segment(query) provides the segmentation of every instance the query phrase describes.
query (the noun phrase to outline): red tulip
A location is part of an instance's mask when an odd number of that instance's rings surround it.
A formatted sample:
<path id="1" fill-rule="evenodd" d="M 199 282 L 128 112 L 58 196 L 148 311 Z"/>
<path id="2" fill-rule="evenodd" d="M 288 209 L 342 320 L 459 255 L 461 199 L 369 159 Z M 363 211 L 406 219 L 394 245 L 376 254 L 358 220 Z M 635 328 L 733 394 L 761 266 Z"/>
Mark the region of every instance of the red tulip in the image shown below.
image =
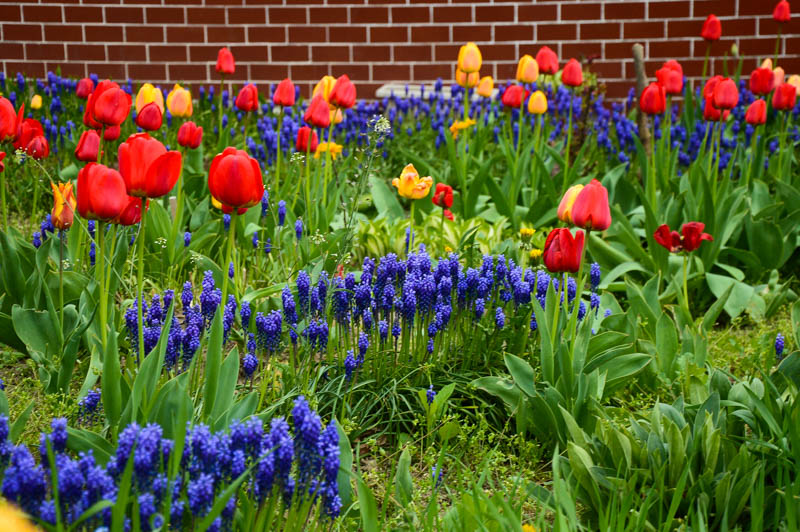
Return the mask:
<path id="1" fill-rule="evenodd" d="M 571 214 L 572 220 L 575 225 L 588 230 L 597 230 L 601 231 L 605 230 L 610 226 L 611 220 L 607 189 L 596 179 L 592 179 L 578 194 L 571 208 Z"/>
<path id="2" fill-rule="evenodd" d="M 349 109 L 355 104 L 356 96 L 356 90 L 354 85 L 346 74 L 339 77 L 336 81 L 329 95 L 329 101 L 332 106 L 344 109 Z"/>
<path id="3" fill-rule="evenodd" d="M 227 47 L 224 47 L 219 50 L 218 55 L 216 66 L 216 71 L 223 74 L 233 74 L 235 71 L 235 63 L 233 55 Z"/>
<path id="4" fill-rule="evenodd" d="M 732 109 L 738 104 L 739 98 L 739 92 L 735 82 L 729 78 L 725 78 L 719 82 L 714 89 L 713 96 L 714 106 L 720 109 Z"/>
<path id="5" fill-rule="evenodd" d="M 86 219 L 102 220 L 106 221 L 117 217 L 127 205 L 128 198 L 124 181 L 119 172 L 97 163 L 89 163 L 80 170 L 78 175 L 77 198 L 77 206 L 79 214 Z"/>
<path id="6" fill-rule="evenodd" d="M 554 273 L 563 272 L 571 272 L 575 273 L 579 270 L 584 242 L 584 235 L 583 231 L 578 230 L 574 237 L 568 228 L 556 228 L 551 231 L 546 240 L 543 254 L 543 258 L 546 268 Z"/>
<path id="7" fill-rule="evenodd" d="M 186 121 L 179 129 L 177 137 L 178 144 L 186 148 L 195 149 L 199 147 L 202 144 L 203 128 L 197 126 L 193 121 Z"/>
<path id="8" fill-rule="evenodd" d="M 643 91 L 640 100 L 640 109 L 647 114 L 653 115 L 665 113 L 666 105 L 665 87 L 657 83 L 650 83 Z"/>
<path id="9" fill-rule="evenodd" d="M 49 154 L 49 144 L 46 138 L 41 135 L 39 135 L 32 138 L 26 146 L 25 152 L 33 158 L 39 160 L 46 158 Z"/>
<path id="10" fill-rule="evenodd" d="M 129 226 L 137 224 L 141 221 L 141 206 L 142 202 L 141 198 L 133 196 L 127 196 L 127 201 L 121 213 L 112 220 L 112 223 L 124 226 Z M 147 200 L 145 209 L 149 209 L 149 200 Z"/>
<path id="11" fill-rule="evenodd" d="M 681 236 L 677 231 L 671 231 L 668 225 L 664 224 L 657 228 L 653 236 L 656 242 L 671 252 L 677 252 L 682 249 Z"/>
<path id="12" fill-rule="evenodd" d="M 99 135 L 94 129 L 90 129 L 83 132 L 75 149 L 75 155 L 78 160 L 86 162 L 96 162 L 98 158 L 100 139 Z"/>
<path id="13" fill-rule="evenodd" d="M 132 102 L 131 96 L 121 89 L 118 84 L 105 79 L 99 83 L 88 99 L 84 113 L 84 125 L 98 129 L 102 127 L 118 126 L 127 118 Z"/>
<path id="14" fill-rule="evenodd" d="M 553 50 L 546 46 L 542 46 L 537 53 L 535 59 L 538 64 L 540 73 L 553 74 L 557 72 L 559 67 L 557 54 Z"/>
<path id="15" fill-rule="evenodd" d="M 298 131 L 296 142 L 296 151 L 304 153 L 315 153 L 318 145 L 318 138 L 316 132 L 307 126 L 303 126 Z"/>
<path id="16" fill-rule="evenodd" d="M 444 209 L 443 211 L 444 217 L 451 221 L 454 221 L 454 216 L 452 212 L 448 209 Z"/>
<path id="17" fill-rule="evenodd" d="M 84 78 L 79 80 L 76 86 L 76 96 L 81 99 L 87 99 L 94 90 L 94 81 L 89 78 Z"/>
<path id="18" fill-rule="evenodd" d="M 562 74 L 562 82 L 566 85 L 574 87 L 580 86 L 583 82 L 583 77 L 581 65 L 574 59 L 570 59 L 564 68 Z"/>
<path id="19" fill-rule="evenodd" d="M 662 68 L 656 71 L 656 76 L 659 84 L 664 87 L 666 94 L 671 95 L 678 95 L 682 93 L 683 87 L 683 71 L 681 66 L 675 59 L 665 62 Z"/>
<path id="20" fill-rule="evenodd" d="M 120 137 L 121 133 L 121 128 L 118 124 L 117 126 L 107 127 L 104 132 L 103 137 L 104 141 L 115 141 Z"/>
<path id="21" fill-rule="evenodd" d="M 434 194 L 432 198 L 432 201 L 434 205 L 447 209 L 451 208 L 453 203 L 453 191 L 452 187 L 443 183 L 437 183 Z"/>
<path id="22" fill-rule="evenodd" d="M 723 111 L 715 107 L 713 102 L 713 98 L 710 97 L 705 99 L 705 103 L 703 111 L 703 116 L 704 120 L 711 121 L 725 121 L 729 113 L 728 109 Z"/>
<path id="23" fill-rule="evenodd" d="M 160 129 L 162 125 L 162 112 L 158 105 L 154 102 L 150 102 L 143 107 L 136 117 L 136 124 L 143 129 L 149 131 L 154 131 Z"/>
<path id="24" fill-rule="evenodd" d="M 27 118 L 19 122 L 16 132 L 16 136 L 13 145 L 15 149 L 25 149 L 33 138 L 39 136 L 43 136 L 44 132 L 40 122 L 34 119 Z"/>
<path id="25" fill-rule="evenodd" d="M 783 83 L 775 87 L 775 91 L 772 102 L 773 106 L 776 110 L 783 110 L 788 111 L 792 110 L 795 106 L 797 94 L 797 90 L 795 86 L 789 83 Z"/>
<path id="26" fill-rule="evenodd" d="M 244 86 L 240 91 L 236 99 L 235 104 L 238 109 L 246 112 L 257 111 L 258 107 L 258 92 L 256 86 L 251 83 Z"/>
<path id="27" fill-rule="evenodd" d="M 527 92 L 522 85 L 510 85 L 505 90 L 502 96 L 502 101 L 503 105 L 512 108 L 520 109 L 526 98 Z"/>
<path id="28" fill-rule="evenodd" d="M 704 240 L 713 241 L 713 238 L 710 234 L 702 232 L 705 226 L 702 222 L 688 222 L 682 226 L 681 231 L 682 235 L 683 247 L 685 250 L 690 252 L 696 250 Z"/>
<path id="29" fill-rule="evenodd" d="M 768 94 L 772 91 L 774 83 L 774 76 L 772 70 L 768 68 L 756 68 L 751 72 L 750 81 L 750 90 L 755 94 L 760 95 L 764 95 Z"/>
<path id="30" fill-rule="evenodd" d="M 780 0 L 773 10 L 773 19 L 780 23 L 785 23 L 790 21 L 791 17 L 790 8 L 790 3 L 786 0 Z"/>
<path id="31" fill-rule="evenodd" d="M 304 121 L 311 125 L 322 128 L 327 128 L 330 124 L 330 109 L 328 104 L 320 93 L 319 95 L 313 97 L 304 115 Z"/>
<path id="32" fill-rule="evenodd" d="M 723 80 L 723 76 L 718 75 L 709 79 L 704 86 L 703 91 L 703 98 L 706 99 L 713 98 L 714 91 L 719 82 Z"/>
<path id="33" fill-rule="evenodd" d="M 710 42 L 719 40 L 721 36 L 721 21 L 714 15 L 712 14 L 708 16 L 703 25 L 701 33 L 701 37 L 705 40 Z"/>
<path id="34" fill-rule="evenodd" d="M 746 112 L 745 118 L 747 123 L 753 125 L 760 125 L 766 123 L 766 102 L 762 99 L 758 99 L 751 103 Z"/>
<path id="35" fill-rule="evenodd" d="M 0 97 L 0 143 L 4 142 L 6 139 L 15 137 L 17 133 L 18 125 L 22 120 L 22 116 L 24 105 L 22 107 L 19 112 L 15 111 L 13 106 L 9 100 L 3 97 Z"/>
<path id="36" fill-rule="evenodd" d="M 289 78 L 284 78 L 278 85 L 273 96 L 273 104 L 285 107 L 292 107 L 295 103 L 295 86 Z"/>
<path id="37" fill-rule="evenodd" d="M 163 144 L 146 133 L 139 133 L 130 136 L 125 142 L 120 145 L 118 151 L 119 167 L 129 196 L 156 198 L 166 195 L 173 188 L 181 173 L 182 159 L 179 151 L 167 151 Z"/>
<path id="38" fill-rule="evenodd" d="M 214 158 L 210 167 L 208 185 L 212 196 L 225 206 L 238 209 L 252 207 L 260 202 L 264 192 L 263 179 L 259 163 L 245 152 L 232 147 L 228 147 Z"/>

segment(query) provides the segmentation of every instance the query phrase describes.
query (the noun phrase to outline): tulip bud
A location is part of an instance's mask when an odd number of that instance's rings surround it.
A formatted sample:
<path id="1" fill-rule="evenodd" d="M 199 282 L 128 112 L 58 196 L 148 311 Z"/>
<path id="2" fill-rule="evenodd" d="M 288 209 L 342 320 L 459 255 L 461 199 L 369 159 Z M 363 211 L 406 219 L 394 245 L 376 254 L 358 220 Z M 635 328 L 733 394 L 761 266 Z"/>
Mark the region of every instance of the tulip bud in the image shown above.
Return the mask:
<path id="1" fill-rule="evenodd" d="M 81 99 L 87 99 L 94 89 L 94 81 L 89 78 L 84 78 L 79 80 L 76 86 L 76 96 Z"/>
<path id="2" fill-rule="evenodd" d="M 32 138 L 27 145 L 25 149 L 26 153 L 36 160 L 40 160 L 46 158 L 49 154 L 49 144 L 46 138 L 41 135 L 39 135 Z"/>
<path id="3" fill-rule="evenodd" d="M 259 163 L 245 152 L 232 147 L 228 147 L 214 158 L 210 166 L 208 182 L 210 192 L 222 205 L 234 209 L 246 209 L 255 205 L 259 204 L 264 194 L 263 177 Z"/>
<path id="4" fill-rule="evenodd" d="M 313 131 L 309 126 L 303 126 L 298 131 L 296 141 L 296 151 L 303 153 L 315 153 L 318 146 L 318 137 L 315 131 Z"/>
<path id="5" fill-rule="evenodd" d="M 789 1 L 785 0 L 780 0 L 773 10 L 773 19 L 778 22 L 782 24 L 790 21 L 791 17 Z"/>
<path id="6" fill-rule="evenodd" d="M 224 47 L 219 50 L 218 55 L 216 66 L 216 72 L 223 74 L 233 74 L 235 71 L 235 63 L 233 55 L 227 47 Z"/>
<path id="7" fill-rule="evenodd" d="M 645 113 L 651 115 L 661 114 L 665 112 L 666 106 L 666 101 L 665 90 L 663 86 L 657 83 L 650 83 L 643 91 L 639 102 L 641 110 Z"/>
<path id="8" fill-rule="evenodd" d="M 546 113 L 548 108 L 548 102 L 545 94 L 542 91 L 538 90 L 533 92 L 528 101 L 528 111 L 530 114 L 539 115 Z"/>
<path id="9" fill-rule="evenodd" d="M 551 231 L 548 236 L 545 244 L 543 256 L 544 262 L 548 270 L 554 273 L 567 272 L 575 273 L 579 271 L 584 243 L 584 235 L 583 231 L 577 231 L 574 237 L 568 228 L 556 228 Z"/>
<path id="10" fill-rule="evenodd" d="M 328 104 L 321 94 L 313 97 L 304 115 L 304 121 L 311 125 L 322 128 L 326 128 L 331 124 L 330 115 L 330 109 Z"/>
<path id="11" fill-rule="evenodd" d="M 131 96 L 121 89 L 118 84 L 105 79 L 98 84 L 88 99 L 84 113 L 84 122 L 87 126 L 95 128 L 119 126 L 128 116 L 131 106 Z"/>
<path id="12" fill-rule="evenodd" d="M 766 123 L 766 102 L 762 99 L 758 99 L 751 103 L 746 112 L 745 119 L 748 124 L 755 125 L 760 125 Z"/>
<path id="13" fill-rule="evenodd" d="M 463 87 L 468 89 L 474 87 L 479 83 L 479 72 L 467 73 L 458 69 L 456 71 L 456 80 L 457 84 Z"/>
<path id="14" fill-rule="evenodd" d="M 79 214 L 85 219 L 94 220 L 111 220 L 120 214 L 128 201 L 124 182 L 121 176 L 117 171 L 96 163 L 89 163 L 79 171 L 77 189 L 77 206 Z"/>
<path id="15" fill-rule="evenodd" d="M 533 83 L 538 79 L 539 73 L 539 66 L 535 59 L 529 55 L 525 54 L 519 61 L 516 73 L 516 80 L 521 83 Z"/>
<path id="16" fill-rule="evenodd" d="M 797 95 L 797 89 L 794 85 L 787 83 L 783 83 L 775 87 L 772 103 L 774 108 L 778 110 L 790 111 L 794 109 Z"/>
<path id="17" fill-rule="evenodd" d="M 159 108 L 162 114 L 164 113 L 164 100 L 162 91 L 149 83 L 146 83 L 142 85 L 137 93 L 135 101 L 135 108 L 137 113 L 140 113 L 145 106 L 151 102 L 156 104 Z"/>
<path id="18" fill-rule="evenodd" d="M 565 85 L 575 87 L 580 86 L 583 82 L 583 78 L 581 65 L 574 59 L 570 59 L 562 73 L 562 81 Z"/>
<path id="19" fill-rule="evenodd" d="M 554 51 L 545 45 L 537 53 L 535 58 L 539 68 L 540 72 L 548 74 L 554 74 L 559 70 L 558 57 Z"/>
<path id="20" fill-rule="evenodd" d="M 725 78 L 719 82 L 715 88 L 713 94 L 714 106 L 720 109 L 733 109 L 738 104 L 739 96 L 739 92 L 735 82 L 729 78 Z"/>
<path id="21" fill-rule="evenodd" d="M 769 94 L 773 88 L 774 78 L 772 70 L 768 68 L 757 68 L 752 71 L 750 78 L 750 89 L 754 94 L 761 95 Z"/>
<path id="22" fill-rule="evenodd" d="M 681 66 L 677 61 L 671 60 L 664 63 L 663 67 L 655 72 L 658 82 L 664 89 L 666 94 L 671 95 L 680 95 L 683 90 L 683 71 Z"/>
<path id="23" fill-rule="evenodd" d="M 131 136 L 118 147 L 119 168 L 126 187 L 127 195 L 139 197 L 157 198 L 165 195 L 171 191 L 181 174 L 182 160 L 180 152 L 176 151 L 168 151 L 162 143 L 147 133 L 140 133 Z"/>
<path id="24" fill-rule="evenodd" d="M 198 127 L 193 121 L 186 121 L 179 129 L 177 139 L 179 145 L 191 149 L 196 149 L 202 144 L 203 127 Z"/>
<path id="25" fill-rule="evenodd" d="M 347 109 L 352 108 L 355 103 L 356 97 L 356 89 L 349 77 L 345 74 L 338 78 L 332 88 L 329 97 L 329 101 L 332 106 L 342 109 Z"/>
<path id="26" fill-rule="evenodd" d="M 278 85 L 273 96 L 273 104 L 285 107 L 292 107 L 295 103 L 295 88 L 292 82 L 289 78 L 284 78 Z"/>
<path id="27" fill-rule="evenodd" d="M 572 214 L 572 208 L 578 195 L 585 186 L 579 184 L 571 186 L 564 194 L 557 210 L 557 216 L 560 221 L 567 223 L 573 223 Z"/>
<path id="28" fill-rule="evenodd" d="M 158 106 L 154 101 L 145 105 L 136 117 L 136 124 L 143 129 L 147 131 L 154 131 L 160 129 L 162 125 L 162 113 Z"/>
<path id="29" fill-rule="evenodd" d="M 451 208 L 453 203 L 453 188 L 443 183 L 437 183 L 432 199 L 432 203 L 437 206 L 447 209 Z"/>
<path id="30" fill-rule="evenodd" d="M 526 96 L 526 90 L 520 85 L 512 85 L 507 87 L 502 96 L 502 102 L 504 106 L 512 108 L 521 108 Z"/>
<path id="31" fill-rule="evenodd" d="M 178 84 L 175 84 L 173 88 L 167 96 L 167 107 L 172 115 L 175 117 L 189 117 L 192 115 L 193 109 L 191 93 Z"/>
<path id="32" fill-rule="evenodd" d="M 479 71 L 482 63 L 482 58 L 480 50 L 474 42 L 470 42 L 461 47 L 458 56 L 457 64 L 458 69 L 468 74 Z"/>
<path id="33" fill-rule="evenodd" d="M 37 110 L 41 108 L 42 106 L 42 99 L 41 95 L 37 94 L 36 94 L 32 97 L 31 102 L 31 107 L 32 109 Z"/>
<path id="34" fill-rule="evenodd" d="M 55 228 L 62 230 L 66 230 L 73 224 L 74 216 L 74 211 L 76 207 L 76 201 L 73 192 L 73 187 L 72 183 L 60 183 L 57 185 L 51 182 L 54 203 L 51 213 L 51 220 Z"/>
<path id="35" fill-rule="evenodd" d="M 99 147 L 100 143 L 100 136 L 95 130 L 91 129 L 83 132 L 75 149 L 75 155 L 78 160 L 86 162 L 96 162 L 98 158 Z"/>
<path id="36" fill-rule="evenodd" d="M 710 14 L 704 22 L 701 32 L 701 36 L 705 41 L 711 42 L 719 40 L 721 36 L 721 22 L 714 14 Z"/>
<path id="37" fill-rule="evenodd" d="M 117 126 L 107 127 L 104 132 L 103 137 L 104 141 L 115 141 L 120 137 L 121 133 L 121 128 L 118 124 Z"/>
<path id="38" fill-rule="evenodd" d="M 777 86 L 782 84 L 785 80 L 785 70 L 781 67 L 776 67 L 773 71 L 773 86 Z"/>
<path id="39" fill-rule="evenodd" d="M 494 89 L 494 82 L 492 76 L 484 76 L 479 82 L 476 90 L 477 94 L 483 97 L 487 98 L 491 97 Z"/>
<path id="40" fill-rule="evenodd" d="M 235 104 L 238 109 L 246 112 L 257 111 L 258 109 L 258 92 L 256 86 L 251 83 L 244 86 L 240 91 L 236 99 Z"/>
<path id="41" fill-rule="evenodd" d="M 714 91 L 717 85 L 724 78 L 718 75 L 709 79 L 704 86 L 703 91 L 703 98 L 706 99 L 713 98 Z"/>
<path id="42" fill-rule="evenodd" d="M 336 82 L 336 79 L 329 75 L 326 75 L 316 84 L 313 90 L 312 94 L 312 98 L 318 95 L 322 95 L 325 102 L 329 102 L 331 92 Z"/>
<path id="43" fill-rule="evenodd" d="M 592 179 L 578 194 L 571 208 L 571 217 L 575 225 L 584 229 L 602 231 L 606 230 L 610 226 L 611 220 L 607 189 L 596 179 Z"/>
<path id="44" fill-rule="evenodd" d="M 123 226 L 131 226 L 137 224 L 141 221 L 141 211 L 142 199 L 134 196 L 128 196 L 127 201 L 120 214 L 112 220 L 112 223 Z M 149 199 L 147 199 L 145 209 L 147 210 L 149 206 Z"/>

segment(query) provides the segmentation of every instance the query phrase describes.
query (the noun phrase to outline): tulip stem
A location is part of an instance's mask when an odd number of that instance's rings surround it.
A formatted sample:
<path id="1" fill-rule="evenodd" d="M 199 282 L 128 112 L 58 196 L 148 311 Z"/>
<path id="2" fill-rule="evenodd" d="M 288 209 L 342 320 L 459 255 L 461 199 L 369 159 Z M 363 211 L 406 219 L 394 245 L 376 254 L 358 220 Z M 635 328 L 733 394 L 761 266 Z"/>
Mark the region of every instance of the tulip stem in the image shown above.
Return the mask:
<path id="1" fill-rule="evenodd" d="M 63 278 L 64 247 L 64 237 L 65 233 L 64 230 L 59 230 L 58 236 L 59 238 L 59 300 L 60 316 L 61 340 L 63 345 L 64 333 L 64 301 Z"/>
<path id="2" fill-rule="evenodd" d="M 704 60 L 702 74 L 702 79 L 706 79 L 707 68 L 710 55 L 711 45 L 710 41 L 707 45 Z"/>
<path id="3" fill-rule="evenodd" d="M 782 28 L 783 24 L 781 22 L 779 25 L 778 33 L 776 37 L 775 49 L 774 54 L 773 69 L 777 68 L 777 62 L 779 54 L 780 46 L 780 42 L 782 34 Z"/>
<path id="4" fill-rule="evenodd" d="M 413 231 L 414 223 L 415 206 L 415 202 L 413 199 L 411 202 L 409 222 L 409 232 L 408 241 L 409 243 L 407 251 L 407 256 L 409 252 L 413 252 L 414 246 L 414 229 Z"/>
<path id="5" fill-rule="evenodd" d="M 169 251 L 170 259 L 173 263 L 175 260 L 175 251 L 176 245 L 180 246 L 177 240 L 178 236 L 178 228 L 182 223 L 183 210 L 184 206 L 183 175 L 183 168 L 182 170 L 177 183 L 176 200 L 176 208 L 172 226 L 170 233 L 169 244 Z M 144 211 L 142 211 L 142 216 L 144 215 Z"/>
<path id="6" fill-rule="evenodd" d="M 689 317 L 692 317 L 689 309 L 688 294 L 688 285 L 687 281 L 688 277 L 687 272 L 688 254 L 684 254 L 683 261 L 683 298 L 686 312 Z"/>
<path id="7" fill-rule="evenodd" d="M 282 155 L 281 144 L 282 119 L 283 117 L 283 108 L 281 105 L 280 110 L 280 114 L 278 115 L 277 134 L 277 146 L 276 163 L 276 167 L 274 179 L 274 186 L 276 190 L 277 188 L 280 177 Z"/>
<path id="8" fill-rule="evenodd" d="M 0 172 L 0 201 L 2 205 L 3 227 L 5 231 L 9 231 L 6 199 L 6 187 L 5 172 Z"/>
<path id="9" fill-rule="evenodd" d="M 761 126 L 756 126 L 752 134 L 751 139 L 751 158 L 749 171 L 747 175 L 746 185 L 748 189 L 752 178 L 756 168 L 755 162 L 758 136 L 758 132 Z"/>
<path id="10" fill-rule="evenodd" d="M 218 129 L 218 152 L 221 147 L 223 139 L 223 102 L 224 80 L 224 74 L 222 74 L 219 89 Z"/>
<path id="11" fill-rule="evenodd" d="M 138 348 L 137 367 L 141 362 L 145 356 L 144 349 L 143 312 L 143 292 L 144 270 L 144 253 L 145 241 L 146 205 L 147 197 L 141 198 L 141 218 L 139 230 L 138 255 L 137 260 L 138 264 L 137 279 L 137 311 L 138 333 Z"/>
<path id="12" fill-rule="evenodd" d="M 222 300 L 221 305 L 225 305 L 227 300 L 228 290 L 228 270 L 230 267 L 235 238 L 235 233 L 237 214 L 238 214 L 236 209 L 234 209 L 231 214 L 231 222 L 228 236 L 228 240 L 225 263 L 222 269 L 223 280 L 222 285 Z M 236 272 L 234 268 L 234 276 L 233 280 L 234 288 L 235 290 L 235 278 Z"/>
<path id="13" fill-rule="evenodd" d="M 331 158 L 331 152 L 332 132 L 334 124 L 334 120 L 331 120 L 328 130 L 326 139 L 327 145 L 325 161 L 324 181 L 323 188 L 323 200 L 325 208 L 325 212 L 327 212 L 327 205 L 328 201 L 327 192 L 327 187 L 331 170 L 332 159 Z M 310 145 L 311 138 L 309 138 L 309 143 Z M 336 116 L 336 112 L 334 112 L 334 117 Z"/>
<path id="14" fill-rule="evenodd" d="M 36 220 L 38 202 L 40 190 L 38 178 L 34 174 L 33 170 L 30 168 L 29 164 L 26 164 L 26 170 L 30 179 L 33 184 L 33 202 L 31 212 L 31 224 L 35 224 Z"/>
<path id="15" fill-rule="evenodd" d="M 571 87 L 568 91 L 569 95 L 568 124 L 567 129 L 568 127 L 567 135 L 566 148 L 564 156 L 564 171 L 562 189 L 562 193 L 565 192 L 569 183 L 569 167 L 570 151 L 572 132 L 573 99 L 573 90 Z"/>
<path id="16" fill-rule="evenodd" d="M 104 354 L 107 338 L 106 323 L 107 325 L 107 295 L 105 292 L 105 247 L 104 243 L 105 223 L 98 221 L 96 224 L 96 250 L 95 275 L 98 286 L 100 309 L 100 318 L 101 340 Z"/>
<path id="17" fill-rule="evenodd" d="M 440 244 L 441 242 L 443 257 L 446 252 L 445 247 L 444 229 L 445 211 L 445 207 L 443 203 L 441 211 L 442 210 L 440 225 Z"/>

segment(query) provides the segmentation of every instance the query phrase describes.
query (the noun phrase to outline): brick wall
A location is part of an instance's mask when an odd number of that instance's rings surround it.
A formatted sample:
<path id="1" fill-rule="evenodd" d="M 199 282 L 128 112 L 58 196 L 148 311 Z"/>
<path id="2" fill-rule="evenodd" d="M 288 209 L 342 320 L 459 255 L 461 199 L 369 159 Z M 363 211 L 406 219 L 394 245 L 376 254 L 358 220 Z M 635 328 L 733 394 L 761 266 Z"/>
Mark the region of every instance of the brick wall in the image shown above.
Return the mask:
<path id="1" fill-rule="evenodd" d="M 214 69 L 217 50 L 224 45 L 230 46 L 237 61 L 236 80 L 250 80 L 264 85 L 289 76 L 306 90 L 323 75 L 347 73 L 358 85 L 360 96 L 371 96 L 383 82 L 431 81 L 439 77 L 451 79 L 459 45 L 471 39 L 481 46 L 485 65 L 481 71 L 503 81 L 514 76 L 517 58 L 524 53 L 534 54 L 540 45 L 550 45 L 563 60 L 573 57 L 594 58 L 591 67 L 607 85 L 611 96 L 622 97 L 633 83 L 632 43 L 643 42 L 651 77 L 660 63 L 673 57 L 682 61 L 687 76 L 700 76 L 706 44 L 698 37 L 704 18 L 713 12 L 723 20 L 723 39 L 713 45 L 714 72 L 722 73 L 722 54 L 736 43 L 745 59 L 744 71 L 750 71 L 760 58 L 772 55 L 778 26 L 770 16 L 775 0 L 477 0 L 47 0 L 0 0 L 0 68 L 10 75 L 20 72 L 37 77 L 60 67 L 62 74 L 81 77 L 93 72 L 103 77 L 159 82 L 182 81 L 192 84 L 219 81 Z M 789 72 L 800 72 L 800 20 L 796 16 L 784 29 L 782 66 Z"/>

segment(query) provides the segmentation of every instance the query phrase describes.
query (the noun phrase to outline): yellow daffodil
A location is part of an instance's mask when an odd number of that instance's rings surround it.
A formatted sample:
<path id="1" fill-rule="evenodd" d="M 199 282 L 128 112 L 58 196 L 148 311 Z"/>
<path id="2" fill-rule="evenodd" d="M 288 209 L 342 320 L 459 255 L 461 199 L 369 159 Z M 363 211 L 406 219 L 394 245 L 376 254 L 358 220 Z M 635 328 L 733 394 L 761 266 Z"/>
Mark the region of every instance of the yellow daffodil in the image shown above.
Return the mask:
<path id="1" fill-rule="evenodd" d="M 334 160 L 342 153 L 343 146 L 334 142 L 323 142 L 318 144 L 317 149 L 314 154 L 314 158 L 318 159 L 321 155 L 330 150 L 331 155 Z"/>
<path id="2" fill-rule="evenodd" d="M 136 111 L 137 113 L 141 112 L 142 108 L 149 103 L 154 102 L 164 114 L 164 103 L 162 91 L 149 83 L 145 83 L 139 90 L 136 97 L 135 104 Z"/>
<path id="3" fill-rule="evenodd" d="M 316 84 L 313 90 L 312 97 L 316 96 L 319 94 L 321 94 L 326 102 L 330 102 L 329 101 L 330 94 L 336 82 L 336 78 L 330 75 L 326 75 Z"/>
<path id="4" fill-rule="evenodd" d="M 476 90 L 477 94 L 483 97 L 487 98 L 491 97 L 494 89 L 494 81 L 492 76 L 485 76 L 480 79 Z"/>
<path id="5" fill-rule="evenodd" d="M 42 106 L 42 99 L 41 95 L 37 94 L 35 94 L 32 98 L 30 104 L 31 108 L 37 110 L 41 108 Z"/>
<path id="6" fill-rule="evenodd" d="M 175 84 L 173 88 L 167 96 L 167 107 L 172 115 L 176 117 L 190 117 L 193 111 L 191 94 L 189 90 L 185 89 L 180 84 Z"/>
<path id="7" fill-rule="evenodd" d="M 403 170 L 400 177 L 393 179 L 392 184 L 398 189 L 398 193 L 403 197 L 410 199 L 421 199 L 427 196 L 433 184 L 433 180 L 430 176 L 420 178 L 419 174 L 412 164 L 408 164 Z"/>
<path id="8" fill-rule="evenodd" d="M 467 129 L 475 124 L 475 120 L 471 119 L 463 120 L 456 121 L 451 125 L 449 129 L 452 134 L 454 139 L 458 138 L 459 131 Z"/>

